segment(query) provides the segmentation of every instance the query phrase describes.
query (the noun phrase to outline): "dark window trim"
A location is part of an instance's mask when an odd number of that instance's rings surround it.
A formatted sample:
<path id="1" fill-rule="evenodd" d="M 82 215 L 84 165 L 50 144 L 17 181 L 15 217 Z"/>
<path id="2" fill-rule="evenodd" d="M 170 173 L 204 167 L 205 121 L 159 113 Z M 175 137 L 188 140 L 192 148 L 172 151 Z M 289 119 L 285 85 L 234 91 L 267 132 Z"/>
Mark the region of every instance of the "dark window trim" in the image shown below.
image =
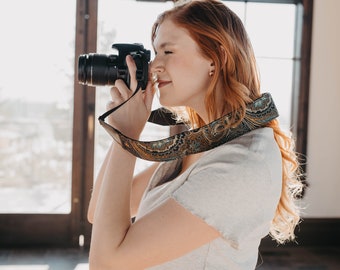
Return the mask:
<path id="1" fill-rule="evenodd" d="M 84 246 L 89 246 L 91 234 L 91 225 L 87 220 L 87 212 L 93 186 L 94 166 L 94 136 L 95 114 L 95 92 L 93 87 L 79 84 L 77 76 L 78 68 L 78 59 L 79 55 L 96 51 L 97 47 L 97 22 L 98 0 L 77 0 L 75 49 L 74 84 L 74 115 L 73 138 L 73 154 L 72 165 L 73 171 L 72 180 L 72 204 L 81 204 L 81 208 L 73 215 L 72 225 L 74 228 L 74 237 L 78 238 L 80 235 L 84 235 Z M 78 193 L 78 197 L 74 196 Z"/>
<path id="2" fill-rule="evenodd" d="M 301 159 L 303 172 L 306 172 L 307 141 L 308 137 L 308 123 L 309 101 L 310 78 L 311 60 L 312 36 L 313 8 L 313 0 L 302 0 L 303 11 L 301 45 L 301 54 L 299 84 L 296 109 L 297 111 L 296 127 L 295 131 L 296 141 L 296 151 L 302 155 Z"/>

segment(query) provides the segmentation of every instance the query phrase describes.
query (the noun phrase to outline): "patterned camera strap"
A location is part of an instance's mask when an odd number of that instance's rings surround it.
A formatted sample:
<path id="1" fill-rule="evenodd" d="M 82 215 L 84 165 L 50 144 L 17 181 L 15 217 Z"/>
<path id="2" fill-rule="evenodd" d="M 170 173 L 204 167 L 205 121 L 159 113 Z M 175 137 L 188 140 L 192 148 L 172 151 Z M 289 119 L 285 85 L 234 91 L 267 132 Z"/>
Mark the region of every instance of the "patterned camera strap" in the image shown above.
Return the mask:
<path id="1" fill-rule="evenodd" d="M 168 161 L 181 158 L 187 155 L 203 152 L 212 149 L 236 138 L 255 129 L 266 126 L 270 121 L 278 117 L 278 112 L 270 93 L 265 93 L 259 98 L 247 105 L 245 115 L 241 122 L 236 126 L 230 128 L 231 114 L 227 114 L 220 118 L 202 127 L 185 131 L 167 138 L 154 141 L 141 141 L 130 138 L 121 133 L 121 132 L 105 122 L 105 118 L 123 104 L 107 112 L 103 115 L 99 117 L 99 122 L 112 137 L 116 142 L 120 144 L 123 148 L 139 158 L 151 161 Z M 175 120 L 171 118 L 171 114 L 163 109 L 153 111 L 148 121 L 158 124 L 165 125 L 172 125 L 177 124 Z"/>

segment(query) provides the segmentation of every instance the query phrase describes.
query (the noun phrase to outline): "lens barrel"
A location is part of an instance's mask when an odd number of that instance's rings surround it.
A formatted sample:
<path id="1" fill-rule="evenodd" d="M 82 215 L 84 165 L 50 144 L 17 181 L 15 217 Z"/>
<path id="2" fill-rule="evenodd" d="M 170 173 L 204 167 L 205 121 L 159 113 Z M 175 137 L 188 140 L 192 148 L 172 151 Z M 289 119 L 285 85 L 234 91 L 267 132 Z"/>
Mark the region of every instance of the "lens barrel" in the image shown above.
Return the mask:
<path id="1" fill-rule="evenodd" d="M 98 54 L 92 53 L 79 56 L 78 67 L 78 79 L 80 83 L 94 86 L 113 85 L 115 81 L 119 78 L 127 82 L 127 75 L 125 71 L 121 72 L 119 68 L 117 60 L 118 60 L 116 55 L 112 55 Z M 122 69 L 125 70 L 125 68 Z"/>

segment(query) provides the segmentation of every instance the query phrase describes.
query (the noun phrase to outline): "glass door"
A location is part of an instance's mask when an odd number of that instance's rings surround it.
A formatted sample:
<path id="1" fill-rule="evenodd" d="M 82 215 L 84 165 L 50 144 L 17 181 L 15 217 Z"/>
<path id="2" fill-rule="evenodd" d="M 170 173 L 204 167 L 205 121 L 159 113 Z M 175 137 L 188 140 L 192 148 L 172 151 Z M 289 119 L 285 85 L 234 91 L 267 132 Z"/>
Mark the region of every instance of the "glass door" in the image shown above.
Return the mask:
<path id="1" fill-rule="evenodd" d="M 74 96 L 74 64 L 76 0 L 56 0 L 52 1 L 40 0 L 7 0 L 0 3 L 0 29 L 1 35 L 0 50 L 1 54 L 0 69 L 0 221 L 0 245 L 61 243 L 70 242 L 71 218 L 74 208 L 72 204 L 72 143 Z"/>

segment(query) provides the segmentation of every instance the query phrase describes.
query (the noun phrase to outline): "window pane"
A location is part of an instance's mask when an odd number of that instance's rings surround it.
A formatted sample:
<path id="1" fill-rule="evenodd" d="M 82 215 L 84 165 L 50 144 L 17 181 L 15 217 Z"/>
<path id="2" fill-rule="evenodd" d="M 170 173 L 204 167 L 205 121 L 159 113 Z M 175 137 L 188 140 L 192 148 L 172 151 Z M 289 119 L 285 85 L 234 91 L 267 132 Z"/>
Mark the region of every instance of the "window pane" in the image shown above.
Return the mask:
<path id="1" fill-rule="evenodd" d="M 140 2 L 133 0 L 98 0 L 98 34 L 97 53 L 113 54 L 111 47 L 113 43 L 142 43 L 146 49 L 151 50 L 153 59 L 153 53 L 151 43 L 151 28 L 154 21 L 161 12 L 173 6 L 173 3 L 168 2 L 162 3 Z M 95 172 L 98 172 L 100 164 L 103 160 L 110 143 L 112 139 L 100 125 L 96 123 L 95 138 Z M 169 136 L 169 128 L 147 123 L 141 138 L 141 140 L 154 140 L 167 137 Z M 109 87 L 96 87 L 96 114 L 97 118 L 106 111 L 105 106 L 109 99 Z M 136 173 L 142 170 L 150 164 L 150 162 L 138 159 L 136 167 Z M 160 106 L 156 94 L 153 104 L 153 110 Z"/>
<path id="2" fill-rule="evenodd" d="M 9 0 L 1 2 L 0 17 L 0 31 L 2 35 L 0 46 L 2 54 L 0 64 L 0 126 L 1 130 L 0 139 L 0 213 L 66 213 L 70 211 L 72 134 L 73 102 L 73 87 L 75 16 L 76 1 L 64 0 L 49 1 L 41 0 Z"/>
<path id="3" fill-rule="evenodd" d="M 280 114 L 279 119 L 284 129 L 290 130 L 291 126 L 291 107 L 293 87 L 293 75 L 295 36 L 295 18 L 296 6 L 291 4 L 275 4 L 253 3 L 247 3 L 246 20 L 246 28 L 254 48 L 258 63 L 261 76 L 261 92 L 269 92 L 272 94 Z"/>
<path id="4" fill-rule="evenodd" d="M 246 22 L 246 27 L 252 42 L 255 51 L 258 56 L 288 58 L 293 58 L 294 54 L 295 18 L 295 5 L 287 4 L 275 4 L 253 3 L 247 3 Z"/>
<path id="5" fill-rule="evenodd" d="M 261 86 L 262 92 L 270 92 L 274 99 L 276 105 L 280 114 L 279 119 L 281 124 L 284 129 L 289 130 L 291 123 L 291 108 L 292 92 L 293 70 L 293 61 L 288 59 L 281 59 L 259 58 L 258 61 L 259 68 L 261 71 Z"/>

